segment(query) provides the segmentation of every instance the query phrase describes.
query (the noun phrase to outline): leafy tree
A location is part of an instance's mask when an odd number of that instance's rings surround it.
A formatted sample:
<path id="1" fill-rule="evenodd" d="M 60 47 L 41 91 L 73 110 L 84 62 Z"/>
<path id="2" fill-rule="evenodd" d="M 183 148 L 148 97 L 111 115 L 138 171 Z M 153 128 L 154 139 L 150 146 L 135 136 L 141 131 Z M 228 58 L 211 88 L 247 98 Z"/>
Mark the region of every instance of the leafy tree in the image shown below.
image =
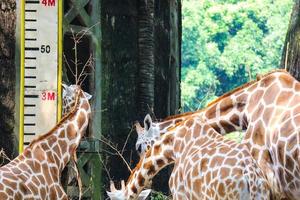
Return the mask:
<path id="1" fill-rule="evenodd" d="M 204 0 L 200 2 L 196 0 L 183 0 L 183 6 L 182 63 L 183 67 L 182 74 L 182 99 L 184 111 L 193 110 L 206 106 L 209 101 L 238 86 L 250 80 L 255 78 L 256 74 L 260 74 L 279 67 L 280 59 L 287 27 L 293 2 L 292 0 L 247 0 L 243 1 L 231 0 Z"/>

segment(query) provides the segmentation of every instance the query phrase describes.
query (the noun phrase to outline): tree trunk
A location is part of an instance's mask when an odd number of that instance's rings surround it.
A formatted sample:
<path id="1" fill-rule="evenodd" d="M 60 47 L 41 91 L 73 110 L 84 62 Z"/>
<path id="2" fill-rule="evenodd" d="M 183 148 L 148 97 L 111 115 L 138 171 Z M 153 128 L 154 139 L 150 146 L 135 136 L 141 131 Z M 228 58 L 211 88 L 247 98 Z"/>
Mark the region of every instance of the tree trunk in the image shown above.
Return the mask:
<path id="1" fill-rule="evenodd" d="M 0 149 L 3 149 L 8 157 L 13 158 L 15 153 L 14 148 L 14 131 L 13 133 L 14 125 L 14 117 L 15 95 L 15 59 L 14 61 L 15 53 L 15 37 L 16 15 L 16 0 L 1 0 L 0 5 L 0 70 L 1 77 L 0 82 Z M 2 159 L 0 155 L 0 164 Z"/>
<path id="2" fill-rule="evenodd" d="M 138 87 L 138 104 L 139 116 L 141 120 L 149 111 L 153 109 L 154 103 L 154 65 L 155 67 L 154 58 L 154 0 L 139 0 L 138 11 L 138 52 L 139 57 L 138 64 L 139 68 Z"/>
<path id="3" fill-rule="evenodd" d="M 286 68 L 290 73 L 292 75 L 299 81 L 300 81 L 300 15 L 300 0 L 296 0 L 293 8 L 289 24 L 284 46 L 281 61 L 281 66 L 282 68 Z"/>

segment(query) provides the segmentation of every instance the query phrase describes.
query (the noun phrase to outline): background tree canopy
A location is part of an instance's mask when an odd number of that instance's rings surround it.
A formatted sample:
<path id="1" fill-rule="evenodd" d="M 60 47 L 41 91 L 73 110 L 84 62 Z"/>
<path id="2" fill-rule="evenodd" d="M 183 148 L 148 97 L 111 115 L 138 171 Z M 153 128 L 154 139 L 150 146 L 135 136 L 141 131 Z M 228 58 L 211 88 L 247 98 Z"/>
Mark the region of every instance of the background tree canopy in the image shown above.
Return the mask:
<path id="1" fill-rule="evenodd" d="M 183 28 L 182 39 L 182 106 L 185 111 L 198 109 L 205 106 L 208 102 L 228 91 L 238 86 L 255 78 L 257 73 L 258 75 L 279 67 L 284 41 L 293 4 L 293 0 L 247 0 L 243 1 L 239 0 L 183 0 L 183 6 L 182 10 L 183 14 L 182 24 Z"/>

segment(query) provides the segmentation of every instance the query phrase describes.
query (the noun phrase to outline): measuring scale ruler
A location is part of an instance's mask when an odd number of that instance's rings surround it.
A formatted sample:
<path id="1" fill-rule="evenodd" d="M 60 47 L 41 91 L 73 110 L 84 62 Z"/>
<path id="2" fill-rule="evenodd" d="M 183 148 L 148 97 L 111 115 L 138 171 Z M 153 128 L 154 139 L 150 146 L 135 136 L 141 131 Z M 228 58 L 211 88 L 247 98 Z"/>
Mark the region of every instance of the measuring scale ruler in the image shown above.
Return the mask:
<path id="1" fill-rule="evenodd" d="M 62 60 L 62 0 L 21 0 L 21 49 L 20 94 L 20 111 L 19 144 L 19 153 L 38 135 L 46 133 L 53 128 L 61 116 L 61 94 Z"/>

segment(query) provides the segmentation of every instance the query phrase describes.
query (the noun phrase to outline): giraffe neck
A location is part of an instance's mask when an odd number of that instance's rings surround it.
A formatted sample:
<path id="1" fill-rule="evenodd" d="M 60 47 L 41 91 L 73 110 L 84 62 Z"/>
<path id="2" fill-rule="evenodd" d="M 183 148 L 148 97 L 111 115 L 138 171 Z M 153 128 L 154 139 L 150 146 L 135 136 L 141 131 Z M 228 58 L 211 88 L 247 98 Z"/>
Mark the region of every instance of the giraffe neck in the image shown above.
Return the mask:
<path id="1" fill-rule="evenodd" d="M 172 164 L 177 160 L 185 157 L 185 155 L 194 145 L 197 146 L 197 150 L 206 146 L 208 143 L 213 142 L 217 139 L 222 136 L 214 131 L 214 129 L 208 125 L 204 125 L 200 120 L 200 118 L 191 118 L 183 121 L 171 130 L 167 132 L 157 141 L 153 145 L 140 160 L 136 167 L 133 171 L 127 182 L 126 187 L 125 195 L 130 199 L 135 199 L 138 195 L 143 189 L 160 170 L 166 166 Z"/>
<path id="2" fill-rule="evenodd" d="M 33 157 L 42 162 L 52 163 L 53 167 L 57 167 L 59 172 L 61 172 L 74 154 L 79 144 L 81 138 L 84 134 L 87 127 L 90 113 L 90 106 L 88 101 L 82 96 L 78 97 L 78 101 L 71 112 L 64 117 L 51 131 L 46 134 L 41 136 L 34 141 L 27 147 L 22 155 L 24 160 L 29 160 Z"/>

